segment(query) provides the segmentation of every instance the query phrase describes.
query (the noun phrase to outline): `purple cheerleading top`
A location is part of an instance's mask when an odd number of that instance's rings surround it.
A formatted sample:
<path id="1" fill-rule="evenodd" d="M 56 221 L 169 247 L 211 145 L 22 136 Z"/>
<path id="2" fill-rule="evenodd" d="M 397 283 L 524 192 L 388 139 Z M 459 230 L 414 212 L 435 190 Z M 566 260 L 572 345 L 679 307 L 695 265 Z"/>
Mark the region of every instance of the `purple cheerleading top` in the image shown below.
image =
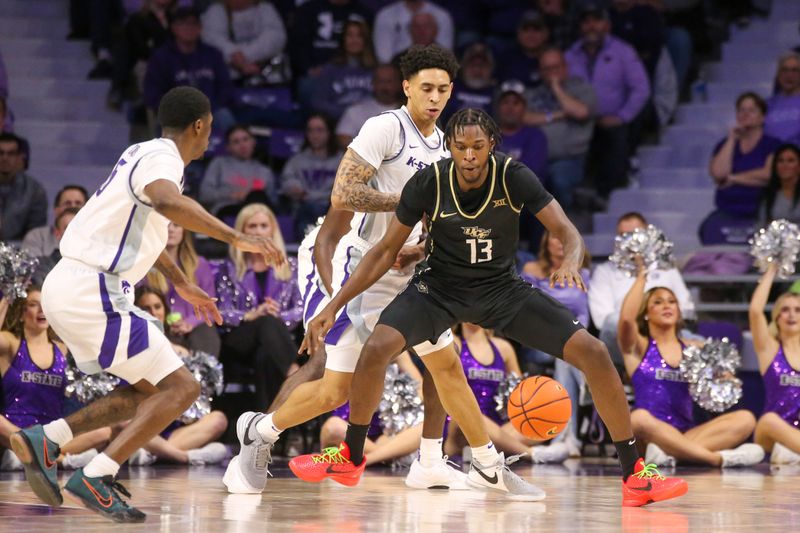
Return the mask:
<path id="1" fill-rule="evenodd" d="M 765 388 L 765 403 L 764 412 L 774 412 L 793 427 L 800 429 L 800 371 L 795 370 L 789 363 L 785 356 L 783 349 L 781 345 L 773 360 L 762 377 Z"/>
<path id="2" fill-rule="evenodd" d="M 688 384 L 679 368 L 670 366 L 662 357 L 656 343 L 653 339 L 649 339 L 648 348 L 639 366 L 631 377 L 635 395 L 635 402 L 634 409 L 644 409 L 657 419 L 668 423 L 683 433 L 694 426 L 692 397 L 689 392 Z"/>
<path id="3" fill-rule="evenodd" d="M 46 424 L 63 416 L 64 391 L 66 385 L 65 372 L 68 362 L 57 345 L 53 344 L 53 361 L 49 368 L 43 369 L 34 363 L 30 356 L 26 340 L 22 339 L 20 346 L 6 373 L 2 376 L 3 415 L 16 426 L 22 428 L 37 424 Z"/>
<path id="4" fill-rule="evenodd" d="M 375 412 L 371 420 L 367 435 L 370 440 L 375 440 L 383 434 L 383 426 L 377 412 Z M 349 422 L 349 413 L 350 415 L 349 401 L 331 412 L 331 416 L 336 416 Z"/>
<path id="5" fill-rule="evenodd" d="M 496 403 L 494 397 L 506 374 L 505 362 L 495 344 L 489 341 L 494 357 L 492 364 L 484 365 L 474 358 L 465 339 L 462 338 L 460 356 L 462 365 L 469 384 L 478 402 L 481 412 L 486 416 L 500 425 L 504 424 L 496 410 Z"/>

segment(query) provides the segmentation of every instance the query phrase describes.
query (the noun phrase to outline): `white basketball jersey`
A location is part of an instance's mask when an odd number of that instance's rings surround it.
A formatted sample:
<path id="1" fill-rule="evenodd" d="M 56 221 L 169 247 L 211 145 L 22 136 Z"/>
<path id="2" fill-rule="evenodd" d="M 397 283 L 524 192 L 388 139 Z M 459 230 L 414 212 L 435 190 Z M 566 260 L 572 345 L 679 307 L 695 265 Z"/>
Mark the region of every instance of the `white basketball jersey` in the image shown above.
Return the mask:
<path id="1" fill-rule="evenodd" d="M 367 120 L 349 146 L 353 150 L 377 169 L 377 173 L 368 184 L 379 192 L 400 193 L 405 185 L 416 172 L 439 160 L 449 156 L 449 152 L 445 149 L 443 133 L 437 126 L 431 136 L 425 138 L 413 122 L 405 106 L 399 109 L 388 111 Z M 351 233 L 372 244 L 376 243 L 385 235 L 394 212 L 382 213 L 356 213 L 351 222 Z M 406 244 L 418 244 L 422 232 L 422 226 L 419 222 L 412 231 Z"/>
<path id="2" fill-rule="evenodd" d="M 184 164 L 174 142 L 168 139 L 161 138 L 134 145 L 125 150 L 109 176 L 70 223 L 60 243 L 61 256 L 82 262 L 101 271 L 112 273 L 134 284 L 144 277 L 166 246 L 169 220 L 154 210 L 144 190 L 147 185 L 159 179 L 171 181 L 182 193 Z"/>

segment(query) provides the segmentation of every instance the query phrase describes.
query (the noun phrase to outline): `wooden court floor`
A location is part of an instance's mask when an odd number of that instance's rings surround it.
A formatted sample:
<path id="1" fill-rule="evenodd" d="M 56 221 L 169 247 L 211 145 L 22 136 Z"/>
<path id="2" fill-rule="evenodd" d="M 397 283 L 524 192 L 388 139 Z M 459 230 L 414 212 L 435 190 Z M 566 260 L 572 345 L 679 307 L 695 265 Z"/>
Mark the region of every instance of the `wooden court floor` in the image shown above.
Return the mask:
<path id="1" fill-rule="evenodd" d="M 487 533 L 536 531 L 549 532 L 573 531 L 586 532 L 662 533 L 746 531 L 759 533 L 800 531 L 800 467 L 773 468 L 765 464 L 755 469 L 721 471 L 708 469 L 680 468 L 676 472 L 689 480 L 690 492 L 680 499 L 639 508 L 621 508 L 618 471 L 612 462 L 569 460 L 565 466 L 513 465 L 518 474 L 535 481 L 549 493 L 546 501 L 534 503 L 510 502 L 499 496 L 473 491 L 414 491 L 403 486 L 403 473 L 386 470 L 368 471 L 359 486 L 350 489 L 330 482 L 314 485 L 297 480 L 279 464 L 263 495 L 229 495 L 224 490 L 221 467 L 123 467 L 121 475 L 137 506 L 149 515 L 146 523 L 137 525 L 115 525 L 85 510 L 68 506 L 54 511 L 39 503 L 28 487 L 21 473 L 0 474 L 0 532 L 97 532 L 120 531 L 251 533 L 259 531 L 308 533 L 339 532 L 401 532 L 428 533 L 451 532 Z"/>

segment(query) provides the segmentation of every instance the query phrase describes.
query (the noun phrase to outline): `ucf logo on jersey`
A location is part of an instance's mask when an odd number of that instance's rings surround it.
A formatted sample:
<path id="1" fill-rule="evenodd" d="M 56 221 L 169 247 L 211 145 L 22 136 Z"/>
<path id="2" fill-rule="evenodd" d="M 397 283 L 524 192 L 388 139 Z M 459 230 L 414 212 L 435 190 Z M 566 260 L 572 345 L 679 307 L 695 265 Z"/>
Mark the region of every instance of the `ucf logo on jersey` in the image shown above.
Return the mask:
<path id="1" fill-rule="evenodd" d="M 467 237 L 480 239 L 484 239 L 488 237 L 491 233 L 492 229 L 486 229 L 475 226 L 470 227 L 461 227 Z"/>

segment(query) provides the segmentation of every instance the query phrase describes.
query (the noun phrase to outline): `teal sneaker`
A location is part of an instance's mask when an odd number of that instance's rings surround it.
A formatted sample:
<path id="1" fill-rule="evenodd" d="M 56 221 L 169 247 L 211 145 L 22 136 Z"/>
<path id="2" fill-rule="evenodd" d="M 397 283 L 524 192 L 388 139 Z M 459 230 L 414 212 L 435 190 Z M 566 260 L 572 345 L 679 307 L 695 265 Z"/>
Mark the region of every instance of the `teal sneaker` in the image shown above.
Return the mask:
<path id="1" fill-rule="evenodd" d="M 59 445 L 47 438 L 41 425 L 36 425 L 21 430 L 11 435 L 10 442 L 13 451 L 22 463 L 25 470 L 26 478 L 34 493 L 44 502 L 53 507 L 58 507 L 62 504 L 63 498 L 57 480 L 57 459 L 60 453 Z"/>
<path id="2" fill-rule="evenodd" d="M 112 476 L 94 477 L 86 477 L 82 467 L 72 475 L 64 487 L 65 491 L 79 504 L 115 522 L 128 523 L 137 523 L 145 521 L 146 515 L 137 509 L 128 505 L 120 495 L 130 498 L 131 496 L 127 489 Z"/>

